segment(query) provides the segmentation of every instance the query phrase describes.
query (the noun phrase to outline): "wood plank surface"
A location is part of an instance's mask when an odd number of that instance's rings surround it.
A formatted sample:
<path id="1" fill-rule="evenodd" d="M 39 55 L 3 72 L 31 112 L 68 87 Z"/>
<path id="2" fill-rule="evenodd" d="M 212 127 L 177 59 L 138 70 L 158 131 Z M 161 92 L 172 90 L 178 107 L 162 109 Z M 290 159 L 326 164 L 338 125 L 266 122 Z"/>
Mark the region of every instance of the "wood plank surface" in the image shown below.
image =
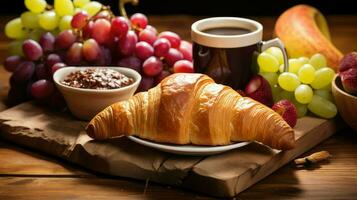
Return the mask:
<path id="1" fill-rule="evenodd" d="M 27 176 L 25 175 L 34 176 L 38 175 L 45 176 L 58 176 L 75 177 L 94 176 L 83 170 L 78 170 L 76 166 L 64 165 L 60 160 L 45 156 L 35 152 L 29 151 L 21 147 L 16 146 L 8 143 L 0 142 L 0 157 L 1 161 L 0 168 L 0 176 L 6 176 L 15 175 Z"/>
<path id="2" fill-rule="evenodd" d="M 58 185 L 47 194 L 44 185 L 32 183 L 30 187 L 25 187 L 20 181 L 15 184 L 17 179 L 23 182 L 29 177 L 23 177 L 23 173 L 27 176 L 33 174 L 32 179 L 40 182 L 44 177 L 51 176 L 50 172 L 55 171 L 65 173 L 62 179 L 69 179 L 67 174 L 76 173 L 88 173 L 80 168 L 62 161 L 54 160 L 45 155 L 38 154 L 31 151 L 17 148 L 12 145 L 5 144 L 0 146 L 1 154 L 0 163 L 6 163 L 6 167 L 2 168 L 0 179 L 0 199 L 98 199 L 114 199 L 124 197 L 128 199 L 157 199 L 164 195 L 168 199 L 191 199 L 199 197 L 189 192 L 157 186 L 154 191 L 147 189 L 146 195 L 142 195 L 145 183 L 126 179 L 119 179 L 116 183 L 104 184 L 98 184 L 102 181 L 106 182 L 107 178 L 99 181 L 92 187 L 87 187 L 88 178 L 71 178 L 78 181 L 70 190 L 72 194 L 78 187 L 83 196 L 87 193 L 94 194 L 84 198 L 80 195 L 72 198 L 62 189 L 65 185 Z M 240 194 L 236 199 L 355 199 L 356 195 L 357 175 L 357 133 L 349 129 L 340 132 L 305 154 L 306 155 L 321 150 L 328 150 L 333 156 L 330 162 L 324 163 L 313 168 L 298 169 L 291 163 L 287 165 Z M 327 16 L 332 35 L 332 40 L 341 51 L 346 53 L 357 49 L 357 15 L 353 16 Z M 161 31 L 170 30 L 177 32 L 186 39 L 190 38 L 189 28 L 192 22 L 203 17 L 179 16 L 150 16 L 149 20 Z M 275 18 L 269 17 L 254 18 L 264 25 L 264 38 L 271 38 Z M 8 87 L 8 79 L 9 75 L 1 66 L 0 71 L 1 98 L 3 99 Z M 0 60 L 5 59 L 8 40 L 1 31 L 0 36 Z M 0 27 L 3 31 L 4 24 L 13 17 L 0 17 Z M 33 163 L 37 166 L 28 171 L 26 162 L 18 162 L 23 159 Z M 61 178 L 56 177 L 52 183 L 60 182 Z M 37 176 L 43 172 L 49 174 L 44 176 Z M 47 181 L 47 189 L 53 186 Z M 0 109 L 5 109 L 1 103 Z M 119 189 L 124 187 L 128 189 Z"/>

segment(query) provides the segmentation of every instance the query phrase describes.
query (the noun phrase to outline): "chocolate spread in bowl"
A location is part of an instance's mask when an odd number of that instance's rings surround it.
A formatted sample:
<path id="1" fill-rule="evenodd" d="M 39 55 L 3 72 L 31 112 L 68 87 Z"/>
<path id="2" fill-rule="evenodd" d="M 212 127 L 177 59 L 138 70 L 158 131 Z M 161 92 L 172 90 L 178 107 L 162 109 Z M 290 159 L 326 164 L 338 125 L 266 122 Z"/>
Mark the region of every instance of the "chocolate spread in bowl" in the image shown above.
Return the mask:
<path id="1" fill-rule="evenodd" d="M 117 71 L 112 69 L 106 68 L 89 68 L 84 70 L 80 70 L 70 73 L 61 83 L 67 86 L 78 88 L 103 90 L 110 89 L 115 89 L 124 87 L 130 85 L 134 82 L 133 78 L 128 77 Z"/>

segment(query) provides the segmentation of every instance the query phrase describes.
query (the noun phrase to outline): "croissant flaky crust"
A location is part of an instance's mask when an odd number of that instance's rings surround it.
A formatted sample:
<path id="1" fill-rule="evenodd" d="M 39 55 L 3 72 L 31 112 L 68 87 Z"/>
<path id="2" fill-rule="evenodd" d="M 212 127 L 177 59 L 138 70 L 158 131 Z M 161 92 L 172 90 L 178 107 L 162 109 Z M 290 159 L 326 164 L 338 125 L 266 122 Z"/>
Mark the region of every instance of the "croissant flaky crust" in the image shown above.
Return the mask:
<path id="1" fill-rule="evenodd" d="M 273 148 L 285 150 L 294 148 L 295 143 L 294 134 L 294 130 L 283 120 L 281 116 L 269 108 L 250 98 L 241 96 L 230 87 L 215 83 L 208 75 L 196 74 L 177 73 L 165 78 L 160 84 L 146 92 L 142 92 L 135 95 L 128 100 L 116 103 L 108 107 L 94 117 L 90 122 L 86 128 L 87 134 L 93 138 L 98 139 L 103 139 L 125 135 L 134 135 L 142 138 L 159 142 L 178 144 L 217 145 L 226 145 L 236 141 L 258 141 Z"/>

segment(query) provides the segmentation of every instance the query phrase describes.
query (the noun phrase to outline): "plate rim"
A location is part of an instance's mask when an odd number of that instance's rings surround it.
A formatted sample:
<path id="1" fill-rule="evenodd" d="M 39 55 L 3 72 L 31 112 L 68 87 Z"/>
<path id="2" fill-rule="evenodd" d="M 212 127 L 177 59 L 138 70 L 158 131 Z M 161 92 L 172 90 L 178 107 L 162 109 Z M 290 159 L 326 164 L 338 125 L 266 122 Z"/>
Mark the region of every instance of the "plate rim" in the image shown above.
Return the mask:
<path id="1" fill-rule="evenodd" d="M 127 136 L 130 140 L 145 146 L 161 150 L 166 150 L 185 153 L 203 153 L 222 152 L 227 151 L 241 147 L 245 146 L 251 143 L 251 141 L 247 141 L 237 142 L 232 144 L 219 146 L 209 146 L 181 145 L 183 146 L 172 144 L 165 144 L 152 141 L 145 139 L 140 138 L 136 136 Z"/>

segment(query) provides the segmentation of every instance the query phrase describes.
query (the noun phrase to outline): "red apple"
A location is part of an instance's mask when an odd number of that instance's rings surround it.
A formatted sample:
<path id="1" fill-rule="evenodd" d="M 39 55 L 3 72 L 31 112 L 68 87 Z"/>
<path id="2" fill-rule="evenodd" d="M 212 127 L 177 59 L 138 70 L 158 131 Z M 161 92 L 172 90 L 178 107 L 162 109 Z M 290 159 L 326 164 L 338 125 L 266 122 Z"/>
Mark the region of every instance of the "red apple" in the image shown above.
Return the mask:
<path id="1" fill-rule="evenodd" d="M 342 72 L 340 72 L 341 79 L 342 83 L 343 86 L 345 91 L 351 94 L 356 95 L 357 95 L 357 69 L 356 67 L 354 68 L 349 68 L 349 69 Z"/>
<path id="2" fill-rule="evenodd" d="M 284 99 L 275 103 L 272 108 L 274 111 L 281 115 L 284 120 L 293 128 L 296 124 L 297 120 L 297 111 L 295 105 L 291 102 L 288 100 Z"/>
<path id="3" fill-rule="evenodd" d="M 264 79 L 261 75 L 256 75 L 254 76 L 253 76 L 246 86 L 244 91 L 247 96 L 261 103 L 267 105 L 265 106 L 271 107 L 273 104 L 273 100 L 271 88 L 268 81 Z"/>
<path id="4" fill-rule="evenodd" d="M 339 70 L 341 72 L 345 71 L 351 68 L 357 68 L 357 52 L 351 52 L 347 54 L 342 58 L 342 59 L 340 63 Z"/>

